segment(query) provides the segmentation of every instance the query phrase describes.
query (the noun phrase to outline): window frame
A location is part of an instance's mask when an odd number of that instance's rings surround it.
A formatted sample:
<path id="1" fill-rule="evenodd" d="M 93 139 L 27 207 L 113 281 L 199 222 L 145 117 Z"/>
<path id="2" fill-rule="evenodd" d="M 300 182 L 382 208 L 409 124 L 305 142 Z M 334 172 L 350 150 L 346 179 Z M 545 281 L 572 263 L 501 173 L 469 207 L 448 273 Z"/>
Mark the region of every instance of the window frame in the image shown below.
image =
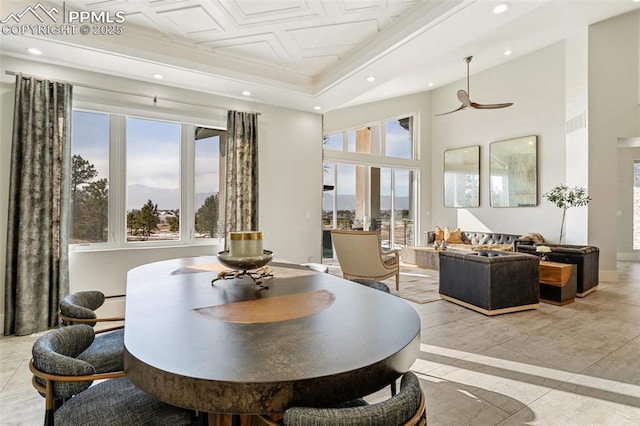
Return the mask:
<path id="1" fill-rule="evenodd" d="M 185 120 L 186 117 L 170 117 L 165 114 L 156 114 L 145 111 L 134 111 L 97 104 L 81 103 L 77 105 L 74 103 L 72 110 L 108 115 L 109 129 L 109 172 L 108 181 L 109 191 L 108 224 L 108 240 L 105 242 L 69 244 L 69 251 L 98 251 L 119 249 L 160 248 L 198 246 L 220 246 L 224 244 L 224 237 L 195 238 L 195 142 L 195 131 L 197 127 L 204 127 L 225 130 L 219 123 Z M 160 241 L 127 241 L 126 230 L 126 207 L 127 187 L 126 164 L 126 117 L 180 124 L 180 157 L 179 161 L 180 221 L 179 239 Z M 225 173 L 224 161 L 220 161 L 219 174 Z M 224 203 L 220 203 L 220 215 L 224 218 Z M 219 196 L 224 197 L 224 188 L 219 188 Z"/>
<path id="2" fill-rule="evenodd" d="M 414 243 L 419 244 L 418 228 L 420 230 L 420 207 L 421 203 L 420 188 L 420 177 L 423 167 L 420 158 L 419 113 L 413 112 L 389 117 L 336 131 L 328 132 L 323 135 L 323 140 L 337 134 L 342 134 L 343 150 L 323 149 L 323 164 L 330 163 L 334 164 L 334 186 L 333 195 L 334 199 L 333 226 L 337 228 L 337 220 L 336 216 L 337 208 L 337 164 L 346 164 L 359 165 L 367 167 L 365 175 L 365 197 L 370 198 L 369 172 L 372 167 L 392 169 L 392 178 L 397 170 L 408 170 L 415 173 L 415 179 L 410 185 L 414 185 L 415 208 L 414 215 Z M 403 119 L 411 116 L 412 122 L 412 159 L 398 157 L 386 156 L 386 122 Z M 379 143 L 372 143 L 372 153 L 348 152 L 348 132 L 374 126 L 378 127 L 380 135 Z"/>

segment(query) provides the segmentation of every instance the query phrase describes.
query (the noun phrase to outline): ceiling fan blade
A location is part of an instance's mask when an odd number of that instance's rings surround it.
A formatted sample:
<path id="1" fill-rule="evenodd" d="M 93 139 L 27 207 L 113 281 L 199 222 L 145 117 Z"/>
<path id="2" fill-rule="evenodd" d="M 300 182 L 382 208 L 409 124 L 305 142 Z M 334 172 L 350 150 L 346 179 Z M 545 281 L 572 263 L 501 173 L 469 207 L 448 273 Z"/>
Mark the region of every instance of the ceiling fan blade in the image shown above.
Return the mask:
<path id="1" fill-rule="evenodd" d="M 507 103 L 485 104 L 481 104 L 473 102 L 470 102 L 470 107 L 476 109 L 497 109 L 509 107 L 513 105 L 513 103 Z"/>
<path id="2" fill-rule="evenodd" d="M 465 109 L 497 109 L 509 107 L 513 105 L 513 103 L 480 104 L 471 101 L 469 93 L 470 93 L 469 88 L 469 65 L 473 57 L 469 56 L 464 59 L 467 65 L 467 90 L 458 90 L 457 95 L 458 98 L 462 104 L 459 108 L 451 111 L 439 114 L 434 114 L 438 116 L 449 114 Z"/>
<path id="3" fill-rule="evenodd" d="M 458 108 L 451 111 L 445 112 L 446 113 L 435 114 L 435 116 L 440 116 L 450 114 L 461 110 L 466 109 L 469 107 L 463 104 Z"/>
<path id="4" fill-rule="evenodd" d="M 457 96 L 460 101 L 464 106 L 469 107 L 471 106 L 471 102 L 469 98 L 469 94 L 464 90 L 460 90 L 457 92 Z"/>

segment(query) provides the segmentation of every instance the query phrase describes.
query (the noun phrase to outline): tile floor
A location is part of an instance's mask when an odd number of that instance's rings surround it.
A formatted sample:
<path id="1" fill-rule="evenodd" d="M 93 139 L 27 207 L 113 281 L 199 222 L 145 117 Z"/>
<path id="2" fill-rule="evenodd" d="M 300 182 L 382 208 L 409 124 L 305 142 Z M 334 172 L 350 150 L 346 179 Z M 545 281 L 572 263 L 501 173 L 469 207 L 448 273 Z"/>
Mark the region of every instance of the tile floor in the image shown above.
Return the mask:
<path id="1" fill-rule="evenodd" d="M 616 284 L 601 283 L 599 289 L 587 297 L 562 307 L 542 303 L 539 310 L 489 317 L 442 300 L 423 304 L 410 303 L 420 315 L 422 323 L 422 344 L 419 358 L 412 368 L 419 376 L 426 395 L 429 425 L 581 425 L 640 425 L 640 263 L 621 262 L 617 265 L 621 281 Z M 0 425 L 42 425 L 44 401 L 32 388 L 28 368 L 31 344 L 38 336 L 0 337 Z M 366 398 L 373 402 L 388 397 L 388 388 Z"/>

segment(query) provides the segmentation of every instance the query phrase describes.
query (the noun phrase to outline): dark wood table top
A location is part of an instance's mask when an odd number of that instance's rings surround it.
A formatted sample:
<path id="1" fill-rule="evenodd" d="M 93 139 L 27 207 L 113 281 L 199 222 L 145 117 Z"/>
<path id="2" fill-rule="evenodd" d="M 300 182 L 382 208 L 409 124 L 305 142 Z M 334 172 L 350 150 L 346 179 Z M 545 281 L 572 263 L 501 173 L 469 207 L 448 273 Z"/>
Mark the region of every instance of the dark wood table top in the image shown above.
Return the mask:
<path id="1" fill-rule="evenodd" d="M 366 395 L 382 388 L 408 370 L 418 356 L 420 343 L 420 320 L 414 309 L 402 299 L 328 274 L 319 273 L 297 265 L 273 262 L 270 267 L 276 277 L 266 282 L 270 289 L 261 290 L 248 278 L 211 282 L 223 268 L 214 255 L 150 263 L 133 269 L 128 273 L 127 285 L 125 337 L 125 369 L 130 380 L 141 389 L 166 402 L 206 412 L 247 414 L 278 413 L 293 405 L 326 405 Z"/>

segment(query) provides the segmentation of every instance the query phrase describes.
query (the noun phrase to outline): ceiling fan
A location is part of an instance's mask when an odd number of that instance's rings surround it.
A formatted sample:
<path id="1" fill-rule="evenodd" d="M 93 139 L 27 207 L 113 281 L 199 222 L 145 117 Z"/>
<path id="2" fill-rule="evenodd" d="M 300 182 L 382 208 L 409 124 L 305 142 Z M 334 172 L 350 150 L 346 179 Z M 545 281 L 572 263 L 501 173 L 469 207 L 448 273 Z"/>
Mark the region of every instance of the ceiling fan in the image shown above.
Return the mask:
<path id="1" fill-rule="evenodd" d="M 461 89 L 457 92 L 457 96 L 461 103 L 462 103 L 460 107 L 454 110 L 439 114 L 435 115 L 438 116 L 449 114 L 455 112 L 466 109 L 494 109 L 505 108 L 513 105 L 513 103 L 484 104 L 477 103 L 470 100 L 469 89 L 469 64 L 472 60 L 472 56 L 469 56 L 463 59 L 467 62 L 467 91 Z"/>

